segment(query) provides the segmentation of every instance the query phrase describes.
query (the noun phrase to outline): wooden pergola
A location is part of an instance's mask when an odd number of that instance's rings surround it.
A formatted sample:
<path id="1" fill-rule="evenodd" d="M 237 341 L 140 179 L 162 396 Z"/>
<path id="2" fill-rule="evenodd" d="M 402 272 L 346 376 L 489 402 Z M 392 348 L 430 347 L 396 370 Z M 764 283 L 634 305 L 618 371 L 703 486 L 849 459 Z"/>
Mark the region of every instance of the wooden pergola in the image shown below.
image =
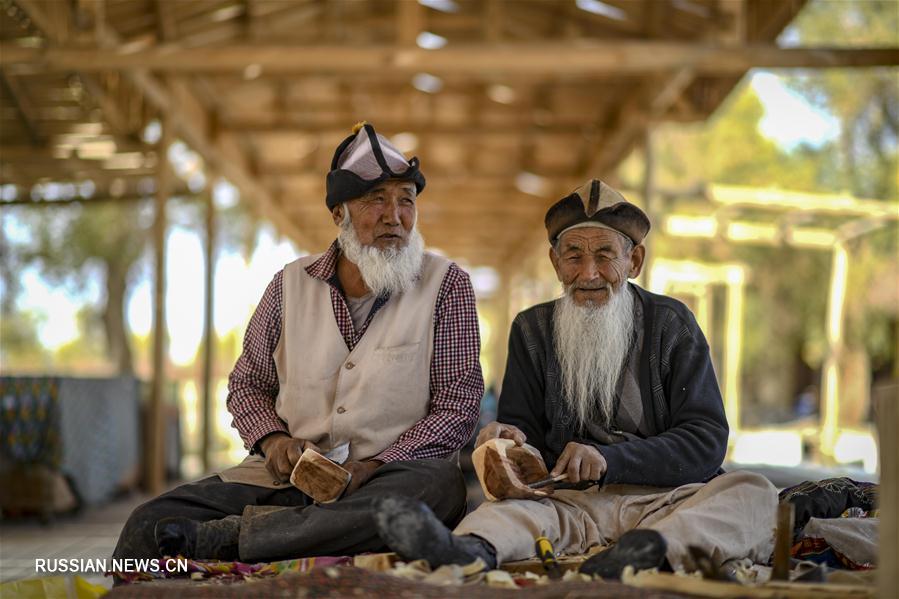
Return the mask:
<path id="1" fill-rule="evenodd" d="M 140 182 L 152 177 L 157 208 L 156 261 L 164 263 L 165 203 L 178 183 L 164 157 L 172 140 L 181 139 L 202 157 L 209 176 L 228 178 L 250 205 L 303 248 L 320 252 L 336 234 L 324 202 L 324 182 L 334 148 L 357 120 L 368 120 L 410 155 L 419 155 L 429 184 L 420 201 L 420 225 L 427 244 L 466 264 L 494 266 L 506 284 L 522 256 L 543 241 L 542 218 L 548 205 L 589 177 L 613 177 L 615 168 L 657 121 L 700 121 L 711 115 L 749 68 L 867 67 L 899 64 L 898 48 L 780 48 L 774 41 L 803 5 L 802 0 L 185 0 L 0 0 L 0 184 L 16 186 L 18 203 L 43 201 L 31 191 L 42 181 L 93 182 L 90 198 L 75 193 L 64 201 L 96 202 L 147 195 Z M 151 489 L 161 486 L 161 400 L 164 365 L 164 278 L 157 268 L 154 418 L 150 473 Z M 140 134 L 153 119 L 161 122 L 161 138 L 149 144 Z M 211 203 L 207 251 L 211 261 L 214 232 Z M 205 413 L 209 414 L 208 380 Z"/>

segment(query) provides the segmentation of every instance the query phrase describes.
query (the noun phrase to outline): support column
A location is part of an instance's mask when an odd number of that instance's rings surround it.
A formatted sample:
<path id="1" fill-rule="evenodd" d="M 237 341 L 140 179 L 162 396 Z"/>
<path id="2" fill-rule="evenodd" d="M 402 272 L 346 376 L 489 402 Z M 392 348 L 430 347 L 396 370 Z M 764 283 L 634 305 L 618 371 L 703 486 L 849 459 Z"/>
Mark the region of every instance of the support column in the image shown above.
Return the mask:
<path id="1" fill-rule="evenodd" d="M 743 339 L 743 319 L 744 275 L 742 270 L 731 267 L 727 274 L 727 286 L 725 327 L 724 377 L 724 399 L 726 416 L 728 421 L 731 440 L 740 432 L 741 354 Z"/>
<path id="2" fill-rule="evenodd" d="M 895 397 L 884 397 L 875 405 L 878 436 L 880 467 L 880 478 L 879 505 L 880 509 L 878 566 L 877 570 L 878 590 L 878 598 L 885 599 L 895 597 L 896 590 L 899 586 L 899 444 L 896 433 L 899 428 L 899 400 Z"/>
<path id="3" fill-rule="evenodd" d="M 491 379 L 497 399 L 501 389 L 507 357 L 508 347 L 508 340 L 511 321 L 509 314 L 511 307 L 511 300 L 512 278 L 510 270 L 508 268 L 500 273 L 500 285 L 496 302 L 495 317 L 491 331 L 491 362 L 492 368 Z"/>
<path id="4" fill-rule="evenodd" d="M 821 452 L 827 459 L 833 459 L 839 422 L 840 360 L 843 344 L 843 316 L 848 274 L 848 251 L 844 241 L 839 241 L 834 247 L 828 300 L 826 329 L 828 344 L 828 353 L 824 365 L 822 376 L 822 416 L 819 443 Z"/>
<path id="5" fill-rule="evenodd" d="M 214 371 L 214 348 L 215 338 L 213 318 L 214 309 L 215 246 L 217 233 L 215 208 L 213 194 L 213 174 L 207 171 L 207 183 L 204 192 L 204 199 L 206 215 L 205 260 L 206 272 L 205 270 L 204 344 L 202 386 L 203 391 L 201 409 L 202 435 L 202 460 L 204 472 L 208 473 L 212 468 L 211 454 L 214 436 L 213 401 L 215 389 Z"/>
<path id="6" fill-rule="evenodd" d="M 655 197 L 655 160 L 652 125 L 647 123 L 644 133 L 644 142 L 643 146 L 644 166 L 642 192 L 645 211 L 653 228 L 660 225 L 660 215 L 658 215 Z M 646 249 L 646 256 L 641 274 L 638 280 L 641 287 L 648 288 L 652 264 L 654 260 L 653 249 L 653 234 L 649 234 L 643 242 Z M 658 230 L 653 233 L 658 236 Z"/>
<path id="7" fill-rule="evenodd" d="M 153 230 L 155 278 L 154 289 L 153 376 L 148 416 L 149 430 L 147 436 L 146 456 L 147 460 L 146 485 L 149 492 L 154 495 L 161 493 L 165 484 L 165 408 L 167 336 L 166 331 L 165 299 L 166 293 L 166 264 L 167 202 L 170 194 L 172 179 L 171 167 L 167 155 L 173 137 L 171 119 L 165 117 L 162 122 L 162 133 L 157 149 L 157 164 L 155 206 L 155 221 Z"/>

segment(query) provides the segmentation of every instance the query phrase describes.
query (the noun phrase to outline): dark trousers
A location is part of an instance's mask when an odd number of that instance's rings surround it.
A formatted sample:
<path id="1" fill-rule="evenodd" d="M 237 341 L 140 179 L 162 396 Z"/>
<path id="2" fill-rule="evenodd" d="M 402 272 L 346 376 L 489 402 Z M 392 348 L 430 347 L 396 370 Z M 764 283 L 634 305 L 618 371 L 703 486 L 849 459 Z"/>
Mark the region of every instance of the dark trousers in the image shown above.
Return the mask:
<path id="1" fill-rule="evenodd" d="M 140 506 L 131 514 L 122 531 L 113 558 L 160 558 L 154 536 L 155 525 L 161 518 L 179 516 L 205 522 L 237 514 L 242 516 L 239 544 L 240 560 L 248 562 L 265 561 L 325 555 L 348 555 L 386 550 L 376 533 L 372 516 L 372 499 L 387 494 L 397 494 L 416 498 L 427 504 L 448 527 L 453 528 L 465 514 L 466 494 L 464 481 L 458 467 L 453 462 L 435 459 L 393 462 L 378 468 L 367 482 L 353 494 L 329 505 L 316 505 L 296 488 L 273 489 L 238 483 L 225 483 L 215 476 L 180 486 Z"/>

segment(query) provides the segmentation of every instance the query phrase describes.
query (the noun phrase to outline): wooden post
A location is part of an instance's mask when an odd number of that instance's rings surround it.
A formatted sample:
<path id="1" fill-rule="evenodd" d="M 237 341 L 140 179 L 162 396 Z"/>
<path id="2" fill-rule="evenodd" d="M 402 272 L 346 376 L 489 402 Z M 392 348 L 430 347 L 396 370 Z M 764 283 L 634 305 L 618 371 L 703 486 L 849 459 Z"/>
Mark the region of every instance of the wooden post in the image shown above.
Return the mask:
<path id="1" fill-rule="evenodd" d="M 495 318 L 491 332 L 491 345 L 492 381 L 495 395 L 498 399 L 501 389 L 507 357 L 509 331 L 511 322 L 509 314 L 511 307 L 511 299 L 512 279 L 511 272 L 507 266 L 500 274 L 500 284 L 496 303 Z"/>
<path id="2" fill-rule="evenodd" d="M 166 280 L 165 272 L 166 260 L 165 248 L 167 227 L 167 218 L 166 207 L 172 182 L 171 169 L 167 155 L 172 139 L 171 119 L 164 118 L 162 122 L 162 133 L 157 150 L 158 161 L 155 202 L 154 245 L 155 262 L 153 369 L 152 387 L 148 417 L 149 427 L 146 450 L 147 464 L 147 490 L 154 495 L 159 494 L 163 489 L 165 482 L 165 420 L 166 354 L 167 344 L 165 308 Z"/>
<path id="3" fill-rule="evenodd" d="M 826 331 L 828 343 L 828 351 L 822 374 L 822 392 L 823 390 L 821 429 L 819 439 L 820 451 L 825 458 L 832 463 L 839 425 L 840 372 L 841 357 L 843 345 L 843 318 L 848 276 L 849 263 L 848 250 L 844 241 L 840 241 L 834 246 L 829 295 L 828 297 Z"/>
<path id="4" fill-rule="evenodd" d="M 794 522 L 794 505 L 784 500 L 784 502 L 779 503 L 777 510 L 777 524 L 773 563 L 772 580 L 777 580 L 788 581 L 790 568 L 790 552 L 791 548 Z"/>
<path id="5" fill-rule="evenodd" d="M 655 193 L 655 158 L 654 154 L 652 124 L 647 124 L 644 133 L 644 164 L 642 193 L 645 211 L 650 221 L 651 227 L 658 227 L 660 219 L 657 213 L 654 197 Z M 654 230 L 643 242 L 646 249 L 646 255 L 639 281 L 644 288 L 648 288 L 651 267 L 653 259 L 653 235 L 659 235 L 658 230 Z"/>
<path id="6" fill-rule="evenodd" d="M 216 218 L 213 194 L 213 177 L 211 172 L 207 172 L 207 182 L 204 196 L 206 215 L 205 261 L 206 266 L 205 279 L 204 335 L 202 416 L 201 414 L 203 435 L 202 442 L 202 460 L 205 473 L 212 469 L 211 452 L 213 441 L 214 426 L 213 417 L 213 401 L 215 386 L 213 374 L 214 352 L 214 345 L 215 339 L 213 318 L 214 310 L 214 282 L 215 262 Z"/>
<path id="7" fill-rule="evenodd" d="M 727 274 L 727 286 L 725 326 L 724 379 L 724 399 L 726 416 L 728 421 L 731 441 L 740 432 L 741 359 L 741 354 L 743 339 L 743 311 L 744 289 L 744 274 L 742 270 L 730 268 Z"/>
<path id="8" fill-rule="evenodd" d="M 899 400 L 895 397 L 884 397 L 876 404 L 876 420 L 879 438 L 880 482 L 878 507 L 880 511 L 879 536 L 879 551 L 877 572 L 878 588 L 878 598 L 883 599 L 893 599 L 899 587 L 899 443 L 896 438 L 899 427 Z"/>

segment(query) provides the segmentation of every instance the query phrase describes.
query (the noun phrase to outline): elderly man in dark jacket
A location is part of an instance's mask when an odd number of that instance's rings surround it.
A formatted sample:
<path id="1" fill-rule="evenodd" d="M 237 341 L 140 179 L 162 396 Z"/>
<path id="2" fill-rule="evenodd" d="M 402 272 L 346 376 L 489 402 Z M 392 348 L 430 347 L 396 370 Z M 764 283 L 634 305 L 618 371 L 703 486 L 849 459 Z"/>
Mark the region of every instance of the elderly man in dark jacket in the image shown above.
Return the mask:
<path id="1" fill-rule="evenodd" d="M 642 242 L 651 227 L 645 213 L 606 184 L 594 179 L 549 208 L 545 221 L 551 246 L 549 256 L 566 293 L 560 299 L 532 307 L 519 314 L 512 325 L 507 366 L 496 421 L 482 429 L 477 445 L 498 437 L 529 445 L 539 452 L 554 476 L 567 475 L 567 481 L 550 496 L 488 502 L 466 517 L 452 535 L 420 505 L 402 497 L 385 498 L 376 511 L 380 534 L 392 548 L 405 557 L 426 558 L 433 567 L 444 563 L 466 563 L 479 556 L 489 565 L 534 556 L 534 538 L 546 535 L 558 551 L 580 553 L 595 545 L 617 544 L 587 561 L 581 571 L 616 578 L 627 564 L 639 568 L 683 565 L 690 545 L 705 550 L 715 565 L 743 557 L 766 561 L 771 552 L 777 494 L 766 478 L 746 472 L 722 473 L 721 466 L 727 446 L 728 427 L 706 340 L 689 309 L 675 299 L 650 293 L 627 281 L 640 273 L 646 252 Z"/>

